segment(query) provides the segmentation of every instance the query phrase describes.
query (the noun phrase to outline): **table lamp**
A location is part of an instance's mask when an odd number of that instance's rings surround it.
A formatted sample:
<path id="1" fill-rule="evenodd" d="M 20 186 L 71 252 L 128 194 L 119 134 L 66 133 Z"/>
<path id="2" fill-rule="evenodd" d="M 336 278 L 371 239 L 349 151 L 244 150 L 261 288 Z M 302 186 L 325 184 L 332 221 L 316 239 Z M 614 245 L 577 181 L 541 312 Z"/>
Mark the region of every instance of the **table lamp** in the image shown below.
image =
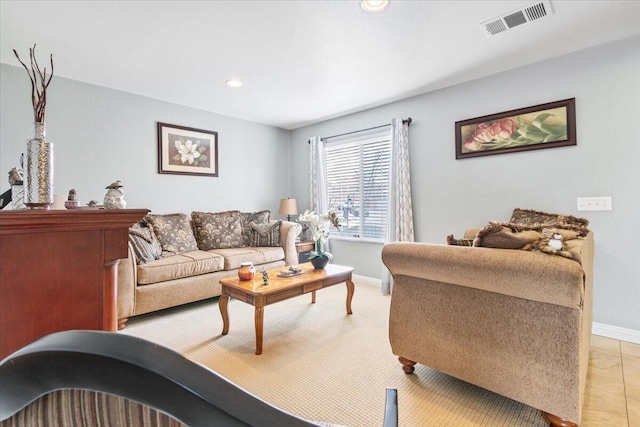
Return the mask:
<path id="1" fill-rule="evenodd" d="M 286 198 L 288 199 L 280 199 L 279 214 L 283 215 L 287 215 L 287 221 L 290 221 L 292 215 L 298 215 L 298 210 L 297 203 L 296 199 Z"/>

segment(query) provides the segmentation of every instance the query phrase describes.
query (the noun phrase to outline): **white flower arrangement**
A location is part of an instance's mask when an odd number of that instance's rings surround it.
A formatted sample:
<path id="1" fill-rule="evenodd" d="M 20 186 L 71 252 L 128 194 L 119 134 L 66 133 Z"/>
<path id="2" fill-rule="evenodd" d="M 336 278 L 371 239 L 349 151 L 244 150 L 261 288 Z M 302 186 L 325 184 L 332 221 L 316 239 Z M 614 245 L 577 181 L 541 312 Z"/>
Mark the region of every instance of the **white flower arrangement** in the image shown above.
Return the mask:
<path id="1" fill-rule="evenodd" d="M 312 238 L 315 243 L 315 251 L 311 251 L 308 258 L 311 259 L 322 256 L 332 259 L 332 254 L 323 250 L 324 240 L 330 235 L 330 227 L 332 226 L 337 229 L 341 228 L 339 221 L 334 211 L 324 215 L 318 214 L 312 211 L 307 210 L 299 216 L 298 220 L 308 222 L 312 233 Z"/>

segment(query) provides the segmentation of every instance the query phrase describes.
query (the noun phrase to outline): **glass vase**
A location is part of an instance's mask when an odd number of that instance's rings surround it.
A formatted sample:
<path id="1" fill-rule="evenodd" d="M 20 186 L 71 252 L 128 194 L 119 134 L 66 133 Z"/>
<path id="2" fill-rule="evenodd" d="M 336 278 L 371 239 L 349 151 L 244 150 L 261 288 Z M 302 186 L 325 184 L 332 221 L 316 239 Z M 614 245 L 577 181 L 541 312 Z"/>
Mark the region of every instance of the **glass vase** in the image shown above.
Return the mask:
<path id="1" fill-rule="evenodd" d="M 24 202 L 28 209 L 37 209 L 48 210 L 53 202 L 53 143 L 46 140 L 46 124 L 42 122 L 35 122 L 35 138 L 31 139 L 27 142 L 27 148 L 26 163 L 24 167 Z"/>
<path id="2" fill-rule="evenodd" d="M 20 184 L 11 185 L 12 209 L 17 210 L 26 209 L 26 206 L 24 204 L 24 186 L 22 183 Z"/>

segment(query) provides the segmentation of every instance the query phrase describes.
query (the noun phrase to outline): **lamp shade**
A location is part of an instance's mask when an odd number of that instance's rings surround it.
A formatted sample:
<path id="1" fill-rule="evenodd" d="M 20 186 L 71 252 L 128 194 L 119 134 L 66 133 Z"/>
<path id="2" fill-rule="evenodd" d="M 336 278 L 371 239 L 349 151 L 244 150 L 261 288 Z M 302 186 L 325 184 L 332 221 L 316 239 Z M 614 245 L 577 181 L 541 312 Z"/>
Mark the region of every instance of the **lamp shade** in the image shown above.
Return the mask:
<path id="1" fill-rule="evenodd" d="M 287 215 L 289 216 L 298 214 L 298 210 L 297 203 L 296 199 L 286 198 L 288 199 L 281 199 L 279 209 L 279 213 L 283 215 Z"/>

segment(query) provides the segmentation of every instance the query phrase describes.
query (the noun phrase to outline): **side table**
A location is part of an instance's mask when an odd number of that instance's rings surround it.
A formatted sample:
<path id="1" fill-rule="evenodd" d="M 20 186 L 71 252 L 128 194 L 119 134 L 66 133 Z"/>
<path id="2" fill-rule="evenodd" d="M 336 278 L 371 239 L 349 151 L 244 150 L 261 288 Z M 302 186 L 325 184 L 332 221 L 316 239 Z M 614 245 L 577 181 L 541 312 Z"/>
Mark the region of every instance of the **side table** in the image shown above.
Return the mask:
<path id="1" fill-rule="evenodd" d="M 303 241 L 295 243 L 296 251 L 298 254 L 298 263 L 304 263 L 309 261 L 309 252 L 315 250 L 315 242 L 311 241 Z"/>

